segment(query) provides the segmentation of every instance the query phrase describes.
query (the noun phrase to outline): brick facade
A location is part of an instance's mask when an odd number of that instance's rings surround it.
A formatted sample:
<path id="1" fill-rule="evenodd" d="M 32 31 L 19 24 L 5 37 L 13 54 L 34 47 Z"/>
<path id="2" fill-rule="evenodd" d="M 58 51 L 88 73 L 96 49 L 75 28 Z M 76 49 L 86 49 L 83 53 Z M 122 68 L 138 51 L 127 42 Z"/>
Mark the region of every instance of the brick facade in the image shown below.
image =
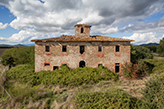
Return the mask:
<path id="1" fill-rule="evenodd" d="M 85 66 L 88 67 L 98 68 L 98 64 L 101 64 L 106 67 L 110 70 L 115 72 L 115 64 L 118 63 L 120 64 L 119 72 L 121 72 L 121 65 L 125 63 L 126 62 L 130 62 L 130 41 L 132 40 L 116 41 L 80 41 L 76 40 L 70 41 L 52 41 L 34 40 L 35 42 L 35 72 L 38 72 L 42 70 L 50 70 L 52 71 L 54 66 L 59 66 L 59 67 L 63 64 L 67 64 L 67 66 L 73 69 L 79 67 L 80 60 L 85 62 Z M 79 25 L 75 26 L 75 37 L 79 37 L 83 38 L 85 37 L 90 37 L 90 32 L 86 29 L 91 28 L 88 26 L 84 27 L 83 34 L 82 32 L 81 36 L 79 31 L 81 31 Z M 85 51 L 82 55 L 80 52 L 80 46 L 84 46 L 84 49 Z M 63 52 L 62 50 L 62 46 L 66 46 L 66 52 Z M 100 44 L 102 48 L 102 50 L 98 52 L 98 48 Z M 44 47 L 49 46 L 49 52 L 46 52 L 46 48 Z M 116 52 L 116 46 L 119 46 L 119 52 Z M 86 33 L 84 37 L 84 34 L 86 32 L 88 33 Z"/>

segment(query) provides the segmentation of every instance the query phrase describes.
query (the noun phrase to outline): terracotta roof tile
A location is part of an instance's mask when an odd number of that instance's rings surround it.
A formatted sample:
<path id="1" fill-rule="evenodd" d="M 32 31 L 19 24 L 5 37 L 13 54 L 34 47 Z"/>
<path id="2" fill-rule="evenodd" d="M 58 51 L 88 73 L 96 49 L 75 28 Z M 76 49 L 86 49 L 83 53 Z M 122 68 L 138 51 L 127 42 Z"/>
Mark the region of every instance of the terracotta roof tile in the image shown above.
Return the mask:
<path id="1" fill-rule="evenodd" d="M 118 41 L 125 41 L 130 42 L 135 40 L 126 39 L 118 38 L 109 37 L 105 36 L 92 36 L 83 38 L 72 36 L 63 35 L 59 37 L 57 37 L 46 39 L 42 39 L 30 40 L 33 42 L 82 42 L 97 41 L 104 41 L 102 42 L 107 41 L 111 42 Z"/>

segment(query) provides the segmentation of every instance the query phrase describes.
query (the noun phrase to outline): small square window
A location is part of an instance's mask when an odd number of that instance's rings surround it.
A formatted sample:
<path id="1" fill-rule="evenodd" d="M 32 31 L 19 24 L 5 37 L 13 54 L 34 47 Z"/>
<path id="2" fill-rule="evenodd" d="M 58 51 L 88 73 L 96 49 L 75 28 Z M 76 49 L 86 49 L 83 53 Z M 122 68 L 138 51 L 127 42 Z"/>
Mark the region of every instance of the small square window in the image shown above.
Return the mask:
<path id="1" fill-rule="evenodd" d="M 102 45 L 99 45 L 98 48 L 98 52 L 102 52 Z"/>
<path id="2" fill-rule="evenodd" d="M 104 66 L 102 64 L 98 64 L 98 69 L 100 66 Z"/>
<path id="3" fill-rule="evenodd" d="M 50 64 L 49 63 L 45 63 L 44 66 L 50 66 Z"/>
<path id="4" fill-rule="evenodd" d="M 53 70 L 58 69 L 60 68 L 57 66 L 53 66 Z"/>
<path id="5" fill-rule="evenodd" d="M 68 64 L 63 64 L 59 67 L 61 68 L 65 66 L 69 67 L 66 65 Z"/>
<path id="6" fill-rule="evenodd" d="M 67 51 L 67 47 L 68 46 L 64 45 L 62 47 L 62 52 L 66 52 Z"/>
<path id="7" fill-rule="evenodd" d="M 116 48 L 116 52 L 119 52 L 120 50 L 120 46 L 117 45 Z"/>
<path id="8" fill-rule="evenodd" d="M 50 48 L 49 46 L 45 46 L 45 51 L 48 52 L 50 51 L 49 47 Z"/>

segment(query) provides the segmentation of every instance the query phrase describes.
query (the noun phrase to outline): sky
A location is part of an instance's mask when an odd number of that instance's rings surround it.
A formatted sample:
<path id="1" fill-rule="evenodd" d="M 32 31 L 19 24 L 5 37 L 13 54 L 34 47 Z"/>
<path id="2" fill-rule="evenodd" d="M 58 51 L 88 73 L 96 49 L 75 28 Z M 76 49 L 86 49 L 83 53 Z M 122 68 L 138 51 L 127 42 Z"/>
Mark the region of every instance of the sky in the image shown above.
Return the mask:
<path id="1" fill-rule="evenodd" d="M 45 38 L 58 37 L 61 35 L 74 35 L 74 24 L 87 24 L 92 25 L 91 30 L 91 35 L 97 35 L 121 38 L 131 39 L 135 40 L 132 44 L 140 45 L 138 44 L 154 43 L 158 43 L 164 36 L 164 0 L 0 0 L 0 44 L 12 44 L 10 45 L 18 44 L 32 44 L 31 40 L 36 39 L 41 39 Z"/>

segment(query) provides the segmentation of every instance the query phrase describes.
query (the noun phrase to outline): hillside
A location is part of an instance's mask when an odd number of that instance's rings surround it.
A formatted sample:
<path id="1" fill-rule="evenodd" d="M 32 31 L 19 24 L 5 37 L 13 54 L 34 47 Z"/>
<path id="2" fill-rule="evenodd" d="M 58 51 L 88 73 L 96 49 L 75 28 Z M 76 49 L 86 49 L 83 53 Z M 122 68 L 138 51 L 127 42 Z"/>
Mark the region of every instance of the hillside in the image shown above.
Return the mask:
<path id="1" fill-rule="evenodd" d="M 151 46 L 149 47 L 156 45 L 154 46 L 158 46 L 160 44 L 158 43 L 150 43 L 146 44 L 142 44 L 138 46 Z"/>
<path id="2" fill-rule="evenodd" d="M 26 45 L 20 44 L 12 45 L 4 44 L 0 44 L 0 48 L 7 47 L 15 47 L 24 46 Z"/>

